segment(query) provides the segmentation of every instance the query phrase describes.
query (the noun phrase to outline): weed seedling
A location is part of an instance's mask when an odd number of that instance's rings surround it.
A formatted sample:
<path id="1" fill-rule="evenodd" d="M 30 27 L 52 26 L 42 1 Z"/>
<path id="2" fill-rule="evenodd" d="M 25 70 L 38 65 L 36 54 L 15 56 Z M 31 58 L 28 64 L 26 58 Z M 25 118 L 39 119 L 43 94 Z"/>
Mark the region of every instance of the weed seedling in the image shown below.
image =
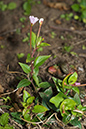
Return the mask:
<path id="1" fill-rule="evenodd" d="M 9 114 L 7 113 L 5 113 L 1 115 L 0 118 L 0 129 L 14 129 L 14 127 L 9 125 L 8 122 L 9 124 Z"/>
<path id="2" fill-rule="evenodd" d="M 73 18 L 73 13 L 68 13 L 70 14 L 63 14 L 59 17 L 66 19 L 67 21 L 71 20 L 72 16 Z"/>
<path id="3" fill-rule="evenodd" d="M 86 0 L 77 0 L 77 3 L 74 3 L 71 7 L 73 10 L 74 11 L 76 12 L 76 15 L 74 15 L 74 19 L 76 20 L 83 21 L 85 24 L 86 22 Z"/>
<path id="4" fill-rule="evenodd" d="M 24 57 L 24 53 L 18 53 L 17 55 L 18 59 L 20 59 Z"/>
<path id="5" fill-rule="evenodd" d="M 83 50 L 86 50 L 86 46 L 84 44 L 82 47 Z"/>
<path id="6" fill-rule="evenodd" d="M 55 77 L 52 77 L 52 83 L 46 81 L 42 81 L 42 79 L 39 75 L 39 69 L 44 62 L 51 56 L 49 55 L 38 55 L 38 50 L 46 46 L 48 47 L 50 46 L 49 44 L 44 42 L 44 38 L 41 37 L 43 36 L 40 36 L 41 25 L 42 26 L 44 20 L 43 18 L 39 19 L 38 18 L 33 16 L 29 16 L 30 22 L 30 53 L 28 53 L 26 61 L 26 64 L 19 62 L 19 64 L 24 72 L 26 76 L 18 83 L 17 88 L 25 87 L 28 86 L 32 87 L 33 91 L 33 95 L 31 95 L 25 90 L 23 90 L 23 99 L 22 103 L 23 107 L 23 110 L 21 118 L 24 121 L 35 126 L 37 123 L 37 125 L 41 125 L 42 127 L 46 125 L 48 126 L 51 122 L 51 124 L 58 119 L 61 119 L 63 123 L 64 127 L 66 124 L 70 124 L 76 126 L 77 126 L 81 129 L 81 124 L 80 119 L 83 117 L 81 116 L 85 116 L 86 106 L 83 107 L 81 104 L 80 93 L 79 95 L 79 90 L 78 86 L 80 86 L 80 82 L 79 84 L 77 81 L 78 76 L 77 71 L 69 73 L 61 80 Z M 33 27 L 39 20 L 39 26 L 37 35 L 32 31 Z M 50 67 L 49 71 L 51 72 L 49 73 L 57 71 L 56 70 L 56 67 Z M 67 48 L 66 46 L 67 51 L 70 52 L 70 48 Z M 58 118 L 57 115 L 58 113 L 58 116 L 61 116 L 61 118 Z"/>
<path id="7" fill-rule="evenodd" d="M 25 17 L 21 17 L 20 20 L 23 24 L 24 23 L 26 19 Z"/>
<path id="8" fill-rule="evenodd" d="M 51 32 L 51 38 L 55 38 L 56 34 L 55 32 Z"/>
<path id="9" fill-rule="evenodd" d="M 63 48 L 63 50 L 67 51 L 65 52 L 70 52 L 73 47 L 72 46 L 68 46 L 66 43 Z"/>
<path id="10" fill-rule="evenodd" d="M 0 9 L 3 11 L 7 10 L 6 9 L 10 10 L 14 10 L 16 7 L 17 6 L 15 2 L 10 2 L 8 5 L 3 3 L 3 1 L 1 1 L 0 4 Z"/>

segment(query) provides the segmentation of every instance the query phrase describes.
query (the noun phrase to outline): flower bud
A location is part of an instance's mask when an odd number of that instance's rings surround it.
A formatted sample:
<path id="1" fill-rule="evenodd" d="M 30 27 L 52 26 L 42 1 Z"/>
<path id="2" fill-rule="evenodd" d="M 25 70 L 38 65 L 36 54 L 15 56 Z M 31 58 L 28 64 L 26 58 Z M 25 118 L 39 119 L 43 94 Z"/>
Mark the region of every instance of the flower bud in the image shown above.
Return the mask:
<path id="1" fill-rule="evenodd" d="M 43 18 L 40 18 L 39 23 L 41 26 L 44 20 Z"/>

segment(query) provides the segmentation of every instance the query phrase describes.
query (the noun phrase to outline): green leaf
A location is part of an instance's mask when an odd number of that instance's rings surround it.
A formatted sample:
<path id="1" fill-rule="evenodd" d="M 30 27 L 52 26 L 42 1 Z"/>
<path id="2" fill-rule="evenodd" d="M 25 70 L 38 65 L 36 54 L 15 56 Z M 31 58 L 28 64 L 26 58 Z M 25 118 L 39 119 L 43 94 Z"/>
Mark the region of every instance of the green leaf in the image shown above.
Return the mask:
<path id="1" fill-rule="evenodd" d="M 22 22 L 23 22 L 27 19 L 25 17 L 21 17 L 20 20 Z"/>
<path id="2" fill-rule="evenodd" d="M 82 111 L 86 111 L 86 106 L 84 106 L 83 108 L 82 106 Z"/>
<path id="3" fill-rule="evenodd" d="M 31 96 L 25 89 L 23 92 L 23 100 L 25 103 L 30 96 L 31 98 Z"/>
<path id="4" fill-rule="evenodd" d="M 33 71 L 36 76 L 37 76 L 39 72 L 39 68 L 37 67 L 35 67 Z"/>
<path id="5" fill-rule="evenodd" d="M 35 61 L 34 62 L 34 67 L 38 67 L 42 65 L 51 55 L 47 55 L 49 56 L 40 56 L 36 57 Z"/>
<path id="6" fill-rule="evenodd" d="M 14 129 L 14 127 L 9 125 L 10 124 L 6 124 L 3 128 L 0 128 L 1 129 Z"/>
<path id="7" fill-rule="evenodd" d="M 15 9 L 16 7 L 16 3 L 14 2 L 10 2 L 8 5 L 8 9 L 11 10 Z"/>
<path id="8" fill-rule="evenodd" d="M 26 113 L 24 116 L 24 118 L 25 120 L 30 121 L 31 119 L 31 115 Z"/>
<path id="9" fill-rule="evenodd" d="M 72 87 L 72 90 L 76 92 L 78 95 L 79 93 L 79 88 L 77 87 Z"/>
<path id="10" fill-rule="evenodd" d="M 65 18 L 65 14 L 63 14 L 59 17 L 64 18 Z"/>
<path id="11" fill-rule="evenodd" d="M 50 87 L 43 92 L 41 92 L 39 93 L 42 99 L 45 99 L 47 101 L 48 100 L 52 97 L 53 93 L 52 88 Z"/>
<path id="12" fill-rule="evenodd" d="M 23 7 L 23 8 L 25 11 L 25 15 L 29 15 L 31 11 L 31 6 L 29 0 L 28 2 L 24 2 Z"/>
<path id="13" fill-rule="evenodd" d="M 69 15 L 68 15 L 70 18 L 73 17 L 73 13 L 69 13 Z"/>
<path id="14" fill-rule="evenodd" d="M 52 102 L 58 109 L 59 104 L 64 100 L 64 97 L 68 97 L 61 92 L 59 93 L 55 96 L 50 99 L 51 104 Z"/>
<path id="15" fill-rule="evenodd" d="M 62 119 L 62 120 L 65 125 L 68 124 L 71 118 L 71 114 L 67 115 L 65 114 L 63 118 Z"/>
<path id="16" fill-rule="evenodd" d="M 36 97 L 32 96 L 27 99 L 27 104 L 31 104 L 35 98 Z"/>
<path id="17" fill-rule="evenodd" d="M 80 8 L 79 4 L 73 4 L 71 7 L 74 11 L 78 12 Z"/>
<path id="18" fill-rule="evenodd" d="M 34 48 L 36 47 L 36 35 L 33 31 L 32 33 L 32 40 L 31 41 L 33 49 Z"/>
<path id="19" fill-rule="evenodd" d="M 2 4 L 4 5 L 1 5 L 0 9 L 3 11 L 5 11 L 7 9 L 7 5 L 6 4 Z"/>
<path id="20" fill-rule="evenodd" d="M 40 37 L 42 36 L 38 37 L 36 42 L 38 47 L 42 41 L 42 37 Z"/>
<path id="21" fill-rule="evenodd" d="M 50 44 L 42 42 L 40 45 L 37 46 L 40 47 L 50 46 Z"/>
<path id="22" fill-rule="evenodd" d="M 81 101 L 78 94 L 77 93 L 74 95 L 74 99 L 73 99 L 78 105 L 81 104 Z"/>
<path id="23" fill-rule="evenodd" d="M 8 124 L 9 114 L 7 113 L 5 113 L 1 115 L 0 118 L 0 123 L 2 126 L 6 126 L 4 125 Z"/>
<path id="24" fill-rule="evenodd" d="M 82 14 L 82 18 L 86 18 L 86 10 L 83 10 Z"/>
<path id="25" fill-rule="evenodd" d="M 81 0 L 80 4 L 81 8 L 82 6 L 86 8 L 86 0 Z"/>
<path id="26" fill-rule="evenodd" d="M 42 119 L 44 115 L 44 113 L 38 113 L 37 116 L 38 118 Z"/>
<path id="27" fill-rule="evenodd" d="M 82 129 L 81 122 L 77 119 L 79 118 L 76 118 L 72 120 L 71 119 L 70 124 L 71 124 L 75 126 L 77 126 L 81 129 Z"/>
<path id="28" fill-rule="evenodd" d="M 78 75 L 75 71 L 69 78 L 68 81 L 69 84 L 73 84 L 77 81 Z"/>
<path id="29" fill-rule="evenodd" d="M 68 84 L 68 78 L 70 77 L 71 73 L 70 73 L 63 79 L 62 84 L 63 91 L 65 86 L 66 89 L 71 89 L 72 87 L 71 86 L 67 86 Z"/>
<path id="30" fill-rule="evenodd" d="M 51 109 L 48 107 L 48 103 L 44 98 L 42 101 L 42 105 L 48 109 L 49 110 Z"/>
<path id="31" fill-rule="evenodd" d="M 31 111 L 34 113 L 42 113 L 47 111 L 48 109 L 45 107 L 41 105 L 37 105 L 33 107 L 35 108 Z"/>
<path id="32" fill-rule="evenodd" d="M 24 116 L 28 114 L 28 112 L 29 114 L 31 109 L 29 108 L 28 110 L 28 105 L 26 108 L 25 106 L 22 112 L 23 117 Z"/>
<path id="33" fill-rule="evenodd" d="M 26 87 L 24 86 L 29 86 L 31 83 L 29 80 L 25 79 L 22 80 L 18 83 L 17 88 Z"/>
<path id="34" fill-rule="evenodd" d="M 45 89 L 51 86 L 49 82 L 42 82 L 38 85 L 40 88 L 44 88 Z"/>
<path id="35" fill-rule="evenodd" d="M 19 61 L 19 64 L 25 73 L 27 73 L 27 74 L 31 72 L 30 66 L 26 65 L 28 64 L 20 63 Z"/>
<path id="36" fill-rule="evenodd" d="M 29 39 L 29 37 L 25 37 L 22 41 L 23 42 L 27 42 Z"/>
<path id="37" fill-rule="evenodd" d="M 37 86 L 39 85 L 39 79 L 36 74 L 33 74 L 33 78 Z"/>
<path id="38" fill-rule="evenodd" d="M 76 14 L 74 17 L 75 20 L 78 20 L 79 18 L 78 14 L 77 16 Z"/>
<path id="39" fill-rule="evenodd" d="M 37 52 L 43 51 L 43 48 L 41 47 L 40 46 L 37 50 Z"/>
<path id="40" fill-rule="evenodd" d="M 26 107 L 26 103 L 25 102 L 21 102 L 22 106 L 25 107 Z"/>
<path id="41" fill-rule="evenodd" d="M 50 107 L 51 103 L 49 101 L 53 94 L 52 88 L 50 87 L 43 92 L 40 92 L 39 94 L 42 99 L 42 105 L 45 106 L 49 110 L 48 106 Z M 48 105 L 48 106 L 47 105 Z"/>
<path id="42" fill-rule="evenodd" d="M 25 123 L 23 120 L 22 121 L 20 117 L 22 114 L 22 112 L 11 112 L 12 118 L 14 120 L 18 123 L 22 125 L 26 124 Z"/>
<path id="43" fill-rule="evenodd" d="M 26 63 L 31 62 L 34 58 L 35 57 L 31 58 L 31 57 L 29 53 L 28 53 L 26 61 Z"/>
<path id="44" fill-rule="evenodd" d="M 58 92 L 60 92 L 62 89 L 62 80 L 58 79 L 59 78 L 52 77 L 53 80 L 56 86 Z"/>
<path id="45" fill-rule="evenodd" d="M 61 112 L 61 114 L 63 116 L 65 115 L 65 113 L 63 113 L 64 110 L 66 112 L 66 114 L 71 114 L 68 112 L 68 110 L 71 110 L 71 111 L 75 109 L 76 102 L 73 100 L 72 99 L 66 99 L 61 103 L 61 105 L 60 105 L 60 112 Z M 66 111 L 67 111 L 67 112 Z"/>
<path id="46" fill-rule="evenodd" d="M 24 57 L 24 53 L 18 53 L 17 55 L 18 59 L 20 59 Z"/>

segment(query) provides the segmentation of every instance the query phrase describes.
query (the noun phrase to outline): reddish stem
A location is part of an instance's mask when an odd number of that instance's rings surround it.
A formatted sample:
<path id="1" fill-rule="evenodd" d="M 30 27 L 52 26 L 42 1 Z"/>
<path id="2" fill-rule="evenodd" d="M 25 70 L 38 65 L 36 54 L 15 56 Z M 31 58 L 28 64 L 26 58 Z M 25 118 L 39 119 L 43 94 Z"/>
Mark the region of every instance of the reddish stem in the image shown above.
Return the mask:
<path id="1" fill-rule="evenodd" d="M 30 55 L 32 51 L 32 39 L 31 41 L 32 37 L 32 25 L 31 23 L 30 30 Z"/>
<path id="2" fill-rule="evenodd" d="M 37 36 L 38 39 L 40 33 L 41 27 L 41 26 L 40 24 Z"/>

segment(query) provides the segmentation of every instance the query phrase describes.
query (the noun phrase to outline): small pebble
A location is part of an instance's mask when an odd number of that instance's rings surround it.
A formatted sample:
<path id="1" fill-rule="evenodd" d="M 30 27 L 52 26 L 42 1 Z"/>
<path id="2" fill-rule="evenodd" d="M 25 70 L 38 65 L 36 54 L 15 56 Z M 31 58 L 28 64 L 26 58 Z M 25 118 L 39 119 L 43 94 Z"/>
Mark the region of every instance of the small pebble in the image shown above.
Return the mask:
<path id="1" fill-rule="evenodd" d="M 80 67 L 78 67 L 78 70 L 82 72 L 84 72 L 84 69 Z"/>

